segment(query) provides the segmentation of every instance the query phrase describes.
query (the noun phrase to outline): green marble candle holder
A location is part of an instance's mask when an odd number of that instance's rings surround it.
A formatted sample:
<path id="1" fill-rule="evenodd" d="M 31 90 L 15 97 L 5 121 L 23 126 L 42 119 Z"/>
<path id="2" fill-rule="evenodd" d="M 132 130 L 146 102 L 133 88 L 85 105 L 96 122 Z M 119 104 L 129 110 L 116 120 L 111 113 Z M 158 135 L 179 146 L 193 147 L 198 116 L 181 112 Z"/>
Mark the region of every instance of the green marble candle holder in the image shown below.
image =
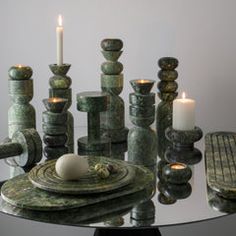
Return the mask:
<path id="1" fill-rule="evenodd" d="M 194 130 L 186 130 L 188 131 L 177 130 L 173 129 L 171 126 L 167 128 L 165 132 L 166 138 L 172 143 L 174 148 L 178 150 L 193 150 L 194 146 L 194 143 L 198 141 L 202 138 L 203 134 L 202 130 L 198 127 L 195 127 Z"/>
<path id="2" fill-rule="evenodd" d="M 186 165 L 182 163 L 172 163 L 163 167 L 162 174 L 162 178 L 167 182 L 174 184 L 184 184 L 188 182 L 191 178 L 192 176 L 192 172 L 190 168 Z"/>
<path id="3" fill-rule="evenodd" d="M 66 111 L 65 113 L 64 111 L 67 105 L 67 99 L 59 98 L 55 98 L 51 97 L 53 98 L 44 99 L 43 102 L 47 111 L 43 111 L 43 131 L 44 133 L 43 140 L 46 146 L 44 148 L 44 154 L 47 159 L 55 159 L 69 152 L 67 145 L 66 147 L 65 145 L 67 141 L 67 126 L 66 124 L 68 116 Z"/>
<path id="4" fill-rule="evenodd" d="M 175 201 L 188 198 L 191 194 L 192 192 L 192 188 L 190 184 L 189 183 L 183 184 L 172 184 L 164 181 L 160 181 L 158 184 L 158 189 L 160 193 L 164 195 L 167 199 L 172 199 L 172 201 Z"/>
<path id="5" fill-rule="evenodd" d="M 130 221 L 132 225 L 137 227 L 146 226 L 152 225 L 155 221 L 155 206 L 152 200 L 148 200 L 134 207 L 131 212 L 130 217 Z"/>
<path id="6" fill-rule="evenodd" d="M 168 146 L 165 152 L 165 160 L 169 163 L 178 162 L 183 163 L 189 165 L 194 165 L 198 163 L 202 160 L 202 154 L 200 150 L 196 148 L 191 149 L 189 150 L 176 148 L 172 146 Z"/>
<path id="7" fill-rule="evenodd" d="M 35 129 L 26 129 L 24 130 L 15 132 L 12 137 L 11 142 L 7 142 L 3 144 L 0 145 L 0 159 L 5 159 L 10 157 L 14 157 L 14 159 L 17 165 L 21 167 L 26 167 L 34 165 L 34 164 L 39 162 L 42 158 L 42 142 L 39 135 Z"/>
<path id="8" fill-rule="evenodd" d="M 35 110 L 33 106 L 29 103 L 33 97 L 33 81 L 31 77 L 33 73 L 32 69 L 28 66 L 17 65 L 10 68 L 8 72 L 9 76 L 9 93 L 11 100 L 13 104 L 8 111 L 8 135 L 11 140 L 12 136 L 16 131 L 31 128 L 36 128 L 36 121 Z"/>
<path id="9" fill-rule="evenodd" d="M 157 85 L 158 89 L 158 95 L 161 101 L 158 105 L 156 113 L 156 125 L 157 135 L 158 153 L 159 157 L 163 159 L 166 148 L 170 143 L 165 136 L 165 132 L 166 128 L 172 125 L 173 100 L 178 96 L 177 90 L 178 86 L 175 80 L 178 78 L 178 73 L 175 69 L 177 68 L 178 64 L 178 59 L 171 57 L 164 57 L 159 59 L 158 64 L 161 69 L 158 73 L 158 76 L 160 80 Z"/>
<path id="10" fill-rule="evenodd" d="M 128 136 L 128 160 L 133 163 L 148 166 L 152 166 L 156 164 L 157 152 L 156 138 L 156 134 L 149 126 L 153 123 L 155 114 L 155 94 L 150 92 L 153 85 L 155 81 L 149 80 L 133 80 L 130 82 L 135 92 L 129 95 L 130 107 L 130 121 L 136 126 L 130 130 Z"/>
<path id="11" fill-rule="evenodd" d="M 89 152 L 105 151 L 105 152 L 109 151 L 110 153 L 110 139 L 105 137 L 101 137 L 100 130 L 100 113 L 106 111 L 108 107 L 109 100 L 109 96 L 106 93 L 93 91 L 91 92 L 86 92 L 78 93 L 77 96 L 77 109 L 80 111 L 89 113 L 88 114 L 88 136 L 82 137 L 78 139 L 78 153 L 80 153 L 84 151 Z"/>
<path id="12" fill-rule="evenodd" d="M 74 153 L 74 119 L 72 113 L 67 110 L 71 107 L 72 101 L 72 91 L 70 87 L 72 82 L 71 78 L 67 75 L 68 72 L 71 66 L 70 64 L 64 64 L 60 65 L 54 64 L 50 64 L 49 67 L 51 71 L 54 75 L 50 78 L 49 83 L 50 84 L 49 95 L 50 98 L 53 97 L 63 98 L 68 100 L 65 110 L 67 114 L 67 119 L 66 123 L 67 127 L 67 133 L 66 131 L 68 138 L 66 144 L 70 153 Z"/>
<path id="13" fill-rule="evenodd" d="M 101 42 L 101 46 L 103 50 L 102 53 L 106 60 L 108 60 L 101 65 L 102 74 L 101 77 L 101 87 L 102 91 L 108 93 L 110 102 L 109 102 L 107 111 L 101 113 L 101 132 L 102 136 L 106 137 L 110 137 L 112 143 L 119 143 L 127 141 L 128 130 L 125 126 L 124 101 L 119 95 L 123 89 L 123 83 L 124 77 L 122 73 L 123 69 L 123 65 L 118 60 L 122 53 L 123 42 L 119 39 L 105 39 Z"/>

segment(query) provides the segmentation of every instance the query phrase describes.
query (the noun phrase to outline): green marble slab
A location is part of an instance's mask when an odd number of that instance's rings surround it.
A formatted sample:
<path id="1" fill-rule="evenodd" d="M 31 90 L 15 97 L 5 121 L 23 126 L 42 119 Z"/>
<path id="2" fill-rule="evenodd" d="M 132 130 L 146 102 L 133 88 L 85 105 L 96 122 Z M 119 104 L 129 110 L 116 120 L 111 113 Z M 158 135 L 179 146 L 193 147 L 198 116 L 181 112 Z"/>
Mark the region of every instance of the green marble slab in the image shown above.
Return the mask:
<path id="1" fill-rule="evenodd" d="M 206 135 L 205 140 L 205 151 L 206 171 L 208 186 L 218 193 L 217 194 L 227 199 L 236 199 L 236 133 L 228 132 L 216 132 L 214 133 L 210 133 Z"/>
<path id="2" fill-rule="evenodd" d="M 31 219 L 42 222 L 70 225 L 86 225 L 94 223 L 102 222 L 107 221 L 115 217 L 124 215 L 128 213 L 134 206 L 148 199 L 152 196 L 148 191 L 143 190 L 138 192 L 106 201 L 94 204 L 73 209 L 64 210 L 60 211 L 44 211 L 30 210 L 16 207 L 8 203 L 4 200 L 0 201 L 0 210 L 5 213 L 10 215 L 19 216 L 27 219 Z"/>
<path id="3" fill-rule="evenodd" d="M 131 167 L 135 169 L 136 175 L 132 183 L 117 190 L 108 193 L 104 193 L 84 195 L 68 195 L 48 192 L 35 187 L 28 179 L 28 174 L 19 175 L 8 181 L 2 186 L 1 191 L 1 195 L 4 201 L 5 201 L 16 207 L 32 210 L 45 211 L 59 211 L 61 210 L 77 208 L 94 204 L 129 195 L 143 190 L 149 186 L 153 180 L 154 176 L 147 168 L 143 167 L 135 166 Z"/>
<path id="4" fill-rule="evenodd" d="M 105 192 L 114 190 L 122 187 L 131 183 L 135 176 L 135 169 L 131 166 L 126 164 L 126 162 L 108 158 L 95 156 L 87 157 L 89 165 L 91 169 L 86 175 L 75 181 L 65 181 L 56 174 L 55 167 L 56 160 L 49 161 L 39 165 L 33 168 L 29 173 L 29 178 L 32 183 L 37 187 L 41 189 L 53 192 L 68 194 L 87 194 Z M 118 170 L 117 173 L 112 174 L 106 179 L 99 178 L 94 168 L 97 163 L 109 164 L 116 165 Z"/>

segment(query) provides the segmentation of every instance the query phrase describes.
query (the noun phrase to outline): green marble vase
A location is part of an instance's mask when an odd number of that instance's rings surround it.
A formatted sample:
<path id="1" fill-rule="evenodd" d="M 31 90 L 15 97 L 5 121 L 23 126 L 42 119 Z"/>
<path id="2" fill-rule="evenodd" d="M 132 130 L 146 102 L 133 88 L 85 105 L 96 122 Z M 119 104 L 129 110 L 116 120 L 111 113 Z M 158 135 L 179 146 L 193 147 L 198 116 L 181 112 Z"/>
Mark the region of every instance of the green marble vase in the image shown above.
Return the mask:
<path id="1" fill-rule="evenodd" d="M 166 128 L 172 125 L 173 100 L 177 97 L 178 93 L 176 91 L 179 85 L 175 81 L 178 76 L 178 72 L 175 70 L 178 65 L 178 61 L 176 58 L 168 57 L 163 57 L 157 62 L 161 69 L 158 73 L 158 76 L 160 80 L 157 85 L 158 89 L 158 95 L 161 101 L 158 105 L 156 113 L 156 122 L 157 138 L 158 154 L 161 159 L 164 159 L 164 154 L 167 147 L 170 143 L 165 136 L 165 132 Z"/>
<path id="2" fill-rule="evenodd" d="M 101 65 L 102 74 L 101 77 L 101 85 L 102 91 L 108 93 L 110 97 L 107 111 L 101 113 L 101 128 L 102 136 L 106 137 L 110 137 L 112 143 L 119 143 L 127 141 L 128 130 L 125 126 L 124 101 L 119 95 L 123 89 L 123 76 L 122 72 L 123 68 L 123 64 L 117 61 L 121 55 L 123 51 L 121 51 L 123 46 L 123 42 L 119 39 L 105 39 L 101 42 L 101 46 L 103 50 L 102 53 L 106 60 L 108 60 Z"/>
<path id="3" fill-rule="evenodd" d="M 33 81 L 31 77 L 33 73 L 31 67 L 18 65 L 19 66 L 13 66 L 8 70 L 9 78 L 8 82 L 9 86 L 9 94 L 12 102 L 12 106 L 8 109 L 8 134 L 10 139 L 12 138 L 13 134 L 17 131 L 30 128 L 36 128 L 36 119 L 35 110 L 33 106 L 29 103 L 33 97 Z"/>
<path id="4" fill-rule="evenodd" d="M 66 144 L 70 153 L 74 153 L 74 119 L 72 113 L 67 110 L 71 107 L 72 101 L 72 91 L 70 87 L 72 82 L 71 77 L 67 76 L 67 72 L 69 71 L 71 65 L 69 64 L 58 65 L 56 64 L 50 64 L 49 67 L 51 71 L 54 75 L 49 79 L 50 88 L 49 91 L 49 97 L 55 97 L 64 98 L 68 100 L 65 110 L 67 111 L 67 123 L 66 121 L 67 129 L 67 133 L 66 131 L 68 138 Z"/>

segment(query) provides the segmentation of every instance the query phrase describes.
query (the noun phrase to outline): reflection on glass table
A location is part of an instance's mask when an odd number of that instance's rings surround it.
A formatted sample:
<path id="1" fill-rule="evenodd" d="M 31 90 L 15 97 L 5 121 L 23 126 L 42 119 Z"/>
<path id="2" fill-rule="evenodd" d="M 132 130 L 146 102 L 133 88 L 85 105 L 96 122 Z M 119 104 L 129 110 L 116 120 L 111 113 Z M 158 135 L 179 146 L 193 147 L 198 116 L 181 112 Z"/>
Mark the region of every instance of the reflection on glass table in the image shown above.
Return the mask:
<path id="1" fill-rule="evenodd" d="M 206 181 L 204 160 L 200 158 L 189 165 L 192 171 L 192 177 L 187 184 L 177 187 L 166 182 L 162 178 L 162 168 L 167 164 L 166 160 L 157 159 L 157 165 L 147 167 L 153 174 L 154 178 L 145 190 L 140 191 L 117 198 L 95 203 L 90 205 L 73 209 L 47 212 L 43 211 L 27 210 L 10 204 L 1 199 L 0 211 L 7 214 L 37 221 L 60 224 L 99 228 L 145 228 L 149 228 L 180 224 L 206 220 L 226 215 L 233 212 L 224 209 L 225 201 L 214 200 L 212 193 L 208 194 Z M 127 144 L 112 145 L 110 158 L 128 161 Z M 2 169 L 10 168 L 10 174 L 2 173 L 0 177 L 2 181 L 26 172 L 19 167 L 7 166 L 2 160 L 0 164 Z M 195 146 L 204 153 L 204 142 L 203 139 Z M 86 132 L 84 128 L 79 128 L 79 132 Z M 137 171 L 136 181 L 140 179 Z M 144 160 L 151 157 L 143 156 Z"/>

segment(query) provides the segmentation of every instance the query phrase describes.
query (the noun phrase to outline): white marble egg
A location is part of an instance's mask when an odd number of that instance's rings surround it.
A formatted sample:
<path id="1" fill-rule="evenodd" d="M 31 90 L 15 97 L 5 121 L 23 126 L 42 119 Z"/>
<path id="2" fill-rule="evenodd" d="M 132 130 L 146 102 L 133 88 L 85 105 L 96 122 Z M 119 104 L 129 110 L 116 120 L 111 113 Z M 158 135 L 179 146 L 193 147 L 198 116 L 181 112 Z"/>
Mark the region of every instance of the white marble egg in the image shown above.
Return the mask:
<path id="1" fill-rule="evenodd" d="M 77 180 L 88 172 L 89 166 L 87 159 L 84 159 L 86 158 L 70 153 L 72 154 L 66 154 L 62 156 L 56 161 L 55 168 L 56 172 L 60 178 L 61 177 L 64 180 Z"/>

